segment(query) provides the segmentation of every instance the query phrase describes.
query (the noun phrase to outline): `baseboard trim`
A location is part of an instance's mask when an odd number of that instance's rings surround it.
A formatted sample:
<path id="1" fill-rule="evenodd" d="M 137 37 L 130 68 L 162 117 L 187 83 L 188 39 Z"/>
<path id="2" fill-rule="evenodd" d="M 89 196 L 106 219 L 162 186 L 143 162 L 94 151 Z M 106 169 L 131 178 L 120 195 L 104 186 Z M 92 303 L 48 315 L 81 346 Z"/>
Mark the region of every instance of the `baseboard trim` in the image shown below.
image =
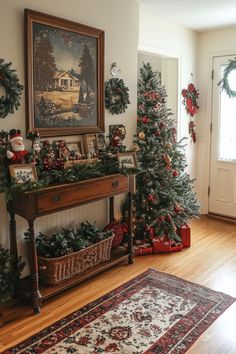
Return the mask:
<path id="1" fill-rule="evenodd" d="M 234 218 L 226 216 L 220 214 L 210 213 L 209 213 L 205 215 L 207 215 L 207 216 L 218 219 L 232 223 L 236 223 L 236 218 Z"/>

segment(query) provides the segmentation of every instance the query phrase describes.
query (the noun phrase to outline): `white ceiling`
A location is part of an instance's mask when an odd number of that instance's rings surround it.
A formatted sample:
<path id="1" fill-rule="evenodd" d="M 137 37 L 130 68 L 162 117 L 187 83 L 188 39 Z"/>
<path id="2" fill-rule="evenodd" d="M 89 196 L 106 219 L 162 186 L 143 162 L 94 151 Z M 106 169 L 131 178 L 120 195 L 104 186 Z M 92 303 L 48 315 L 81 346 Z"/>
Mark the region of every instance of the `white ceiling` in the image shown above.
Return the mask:
<path id="1" fill-rule="evenodd" d="M 181 25 L 198 31 L 202 31 L 228 26 L 236 25 L 236 0 L 139 0 L 141 6 L 141 10 L 149 11 L 164 19 Z"/>

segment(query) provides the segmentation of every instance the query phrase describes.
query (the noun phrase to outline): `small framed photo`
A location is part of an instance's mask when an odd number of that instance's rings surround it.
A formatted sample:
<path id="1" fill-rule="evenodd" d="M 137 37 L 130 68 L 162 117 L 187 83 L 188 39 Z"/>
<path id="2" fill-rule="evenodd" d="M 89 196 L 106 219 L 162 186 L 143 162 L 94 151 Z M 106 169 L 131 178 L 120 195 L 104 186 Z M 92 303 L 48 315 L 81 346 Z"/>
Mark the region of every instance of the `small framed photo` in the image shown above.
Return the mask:
<path id="1" fill-rule="evenodd" d="M 97 156 L 97 135 L 95 134 L 85 134 L 84 137 L 84 142 L 85 152 L 87 156 L 87 158 L 93 158 Z"/>
<path id="2" fill-rule="evenodd" d="M 84 155 L 84 151 L 82 141 L 73 141 L 71 142 L 67 142 L 67 144 L 66 144 L 69 151 L 69 152 L 73 152 L 77 155 L 79 156 L 83 156 Z"/>
<path id="3" fill-rule="evenodd" d="M 36 164 L 14 164 L 9 166 L 10 174 L 11 177 L 15 179 L 16 183 L 22 183 L 30 181 L 36 181 L 38 180 L 37 171 L 35 165 Z"/>
<path id="4" fill-rule="evenodd" d="M 136 156 L 134 152 L 120 152 L 122 153 L 117 153 L 117 157 L 119 162 L 119 166 L 121 167 L 128 168 L 135 168 L 137 167 L 137 163 Z"/>

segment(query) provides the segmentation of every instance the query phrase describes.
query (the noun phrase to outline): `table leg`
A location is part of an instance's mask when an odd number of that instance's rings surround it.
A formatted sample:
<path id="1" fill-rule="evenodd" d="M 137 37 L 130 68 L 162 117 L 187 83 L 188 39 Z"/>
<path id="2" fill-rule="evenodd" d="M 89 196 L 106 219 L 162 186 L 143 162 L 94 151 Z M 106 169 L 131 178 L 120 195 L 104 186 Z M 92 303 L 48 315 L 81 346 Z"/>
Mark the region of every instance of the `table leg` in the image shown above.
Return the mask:
<path id="1" fill-rule="evenodd" d="M 13 258 L 14 258 L 14 262 L 17 262 L 18 258 L 17 248 L 16 233 L 16 225 L 15 214 L 14 212 L 10 212 L 10 219 L 9 223 L 10 233 L 10 252 Z"/>
<path id="2" fill-rule="evenodd" d="M 42 298 L 39 289 L 39 283 L 38 268 L 37 253 L 35 239 L 34 223 L 33 219 L 28 221 L 29 229 L 29 233 L 30 253 L 30 266 L 31 276 L 32 296 L 32 304 L 35 315 L 36 314 L 40 313 L 40 307 L 42 302 Z"/>
<path id="3" fill-rule="evenodd" d="M 132 194 L 130 191 L 128 194 L 128 252 L 129 256 L 128 260 L 129 264 L 132 264 L 133 262 L 133 252 L 132 248 L 133 242 L 133 203 Z"/>
<path id="4" fill-rule="evenodd" d="M 110 209 L 109 216 L 110 222 L 114 221 L 114 197 L 110 197 L 109 199 L 109 203 Z"/>
<path id="5" fill-rule="evenodd" d="M 18 271 L 17 267 L 18 263 L 18 253 L 17 249 L 16 230 L 16 225 L 15 214 L 14 212 L 10 212 L 9 231 L 10 229 L 10 253 L 12 257 L 13 263 L 13 268 L 16 273 Z M 14 288 L 13 297 L 17 298 L 16 289 L 16 288 Z"/>

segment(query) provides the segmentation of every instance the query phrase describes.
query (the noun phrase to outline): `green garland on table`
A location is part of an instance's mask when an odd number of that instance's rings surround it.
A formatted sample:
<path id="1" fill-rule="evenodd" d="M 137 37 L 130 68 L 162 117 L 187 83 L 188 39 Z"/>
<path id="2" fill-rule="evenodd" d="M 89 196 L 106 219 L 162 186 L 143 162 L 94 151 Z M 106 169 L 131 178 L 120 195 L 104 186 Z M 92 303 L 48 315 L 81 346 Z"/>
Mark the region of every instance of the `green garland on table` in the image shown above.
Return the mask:
<path id="1" fill-rule="evenodd" d="M 130 104 L 128 91 L 129 91 L 128 87 L 126 87 L 124 81 L 121 79 L 115 78 L 111 79 L 105 83 L 105 104 L 106 108 L 110 111 L 111 114 L 119 114 L 123 113 L 127 109 L 127 105 Z"/>
<path id="2" fill-rule="evenodd" d="M 8 113 L 13 113 L 15 112 L 13 111 L 18 109 L 20 105 L 20 98 L 23 88 L 23 87 L 19 82 L 18 76 L 17 76 L 15 72 L 16 70 L 11 69 L 10 67 L 12 63 L 11 62 L 7 63 L 4 63 L 4 59 L 0 59 L 0 86 L 4 87 L 6 92 L 5 96 L 2 95 L 0 98 L 0 118 L 4 118 L 6 117 Z"/>
<path id="3" fill-rule="evenodd" d="M 71 168 L 59 170 L 41 171 L 38 168 L 38 181 L 28 181 L 24 183 L 19 184 L 15 183 L 13 178 L 8 184 L 4 184 L 5 179 L 4 179 L 1 187 L 1 191 L 6 193 L 6 200 L 8 201 L 14 198 L 15 195 L 21 192 L 36 190 L 42 188 L 54 185 L 65 183 L 73 183 L 94 178 L 100 177 L 111 174 L 119 173 L 118 161 L 114 158 L 109 158 L 109 161 L 105 162 L 104 160 L 99 161 L 93 164 L 75 165 Z"/>
<path id="4" fill-rule="evenodd" d="M 223 77 L 219 83 L 218 84 L 220 87 L 221 85 L 221 90 L 226 92 L 226 93 L 230 98 L 232 97 L 236 97 L 236 91 L 232 90 L 230 87 L 229 81 L 228 78 L 230 74 L 233 70 L 236 70 L 236 58 L 233 59 L 235 60 L 229 60 L 229 64 L 227 66 L 224 70 Z"/>
<path id="5" fill-rule="evenodd" d="M 85 180 L 102 177 L 108 175 L 119 173 L 126 175 L 134 174 L 138 172 L 138 168 L 125 168 L 119 167 L 118 159 L 114 156 L 104 156 L 101 160 L 95 163 L 91 164 L 82 164 L 74 165 L 73 167 L 59 170 L 53 169 L 49 171 L 41 170 L 37 167 L 38 173 L 38 181 L 28 181 L 24 183 L 15 183 L 14 179 L 9 180 L 9 176 L 6 172 L 0 176 L 0 192 L 6 192 L 6 201 L 13 199 L 17 194 L 23 192 L 36 190 L 50 186 L 55 185 L 66 183 L 74 183 Z"/>

